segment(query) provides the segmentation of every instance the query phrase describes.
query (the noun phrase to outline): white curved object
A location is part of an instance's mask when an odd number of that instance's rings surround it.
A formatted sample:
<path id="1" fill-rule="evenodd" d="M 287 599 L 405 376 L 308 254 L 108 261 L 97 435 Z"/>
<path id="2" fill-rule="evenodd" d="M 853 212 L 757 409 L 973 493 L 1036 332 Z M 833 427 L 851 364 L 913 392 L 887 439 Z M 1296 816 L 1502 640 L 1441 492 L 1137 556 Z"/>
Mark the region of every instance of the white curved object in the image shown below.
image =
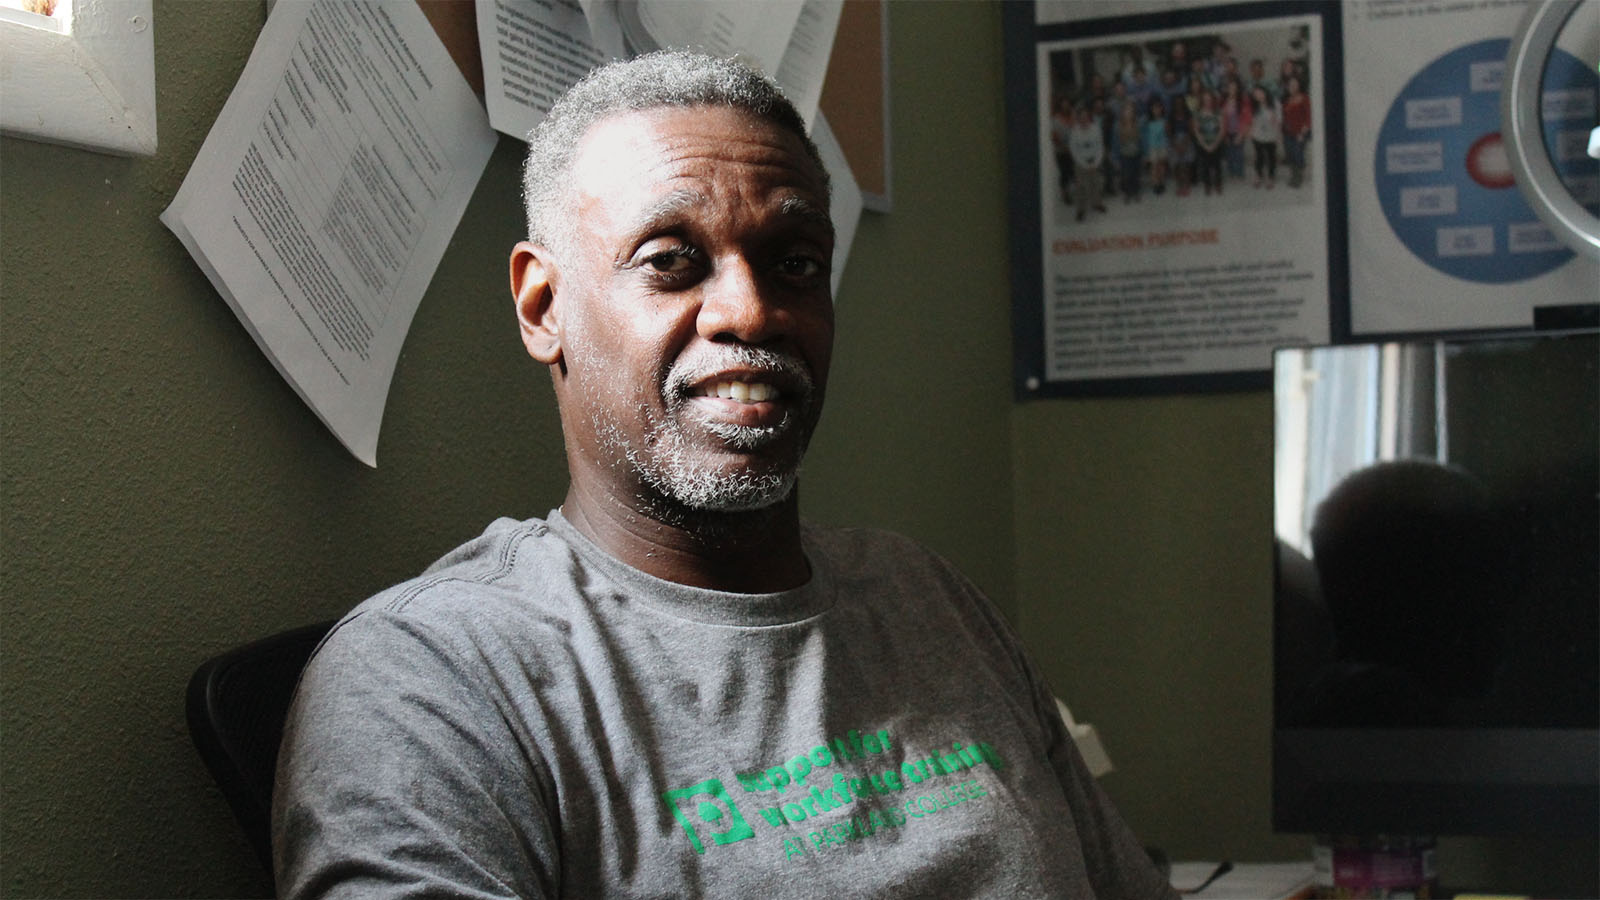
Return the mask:
<path id="1" fill-rule="evenodd" d="M 1541 116 L 1541 83 L 1546 61 L 1566 23 L 1586 0 L 1545 0 L 1530 7 L 1508 51 L 1501 103 L 1504 143 L 1517 184 L 1536 214 L 1550 227 L 1557 238 L 1579 253 L 1600 260 L 1600 220 L 1583 207 L 1568 191 L 1551 162 L 1544 143 Z"/>

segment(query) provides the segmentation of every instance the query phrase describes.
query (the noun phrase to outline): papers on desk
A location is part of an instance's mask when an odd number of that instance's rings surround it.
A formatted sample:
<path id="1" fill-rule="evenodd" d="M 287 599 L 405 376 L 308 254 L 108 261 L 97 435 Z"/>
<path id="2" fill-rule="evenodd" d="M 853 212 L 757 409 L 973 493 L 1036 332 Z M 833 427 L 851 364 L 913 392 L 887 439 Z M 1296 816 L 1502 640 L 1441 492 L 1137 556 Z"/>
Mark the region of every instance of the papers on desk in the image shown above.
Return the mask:
<path id="1" fill-rule="evenodd" d="M 372 467 L 388 388 L 410 322 L 497 141 L 475 96 L 416 4 L 345 0 L 275 3 L 245 69 L 162 221 L 176 234 L 279 372 L 352 454 Z"/>
<path id="2" fill-rule="evenodd" d="M 1313 862 L 1308 860 L 1301 862 L 1237 863 L 1226 873 L 1197 893 L 1187 893 L 1205 881 L 1218 869 L 1218 862 L 1181 862 L 1172 864 L 1170 884 L 1186 897 L 1196 897 L 1205 900 L 1290 900 L 1309 896 L 1313 885 Z"/>

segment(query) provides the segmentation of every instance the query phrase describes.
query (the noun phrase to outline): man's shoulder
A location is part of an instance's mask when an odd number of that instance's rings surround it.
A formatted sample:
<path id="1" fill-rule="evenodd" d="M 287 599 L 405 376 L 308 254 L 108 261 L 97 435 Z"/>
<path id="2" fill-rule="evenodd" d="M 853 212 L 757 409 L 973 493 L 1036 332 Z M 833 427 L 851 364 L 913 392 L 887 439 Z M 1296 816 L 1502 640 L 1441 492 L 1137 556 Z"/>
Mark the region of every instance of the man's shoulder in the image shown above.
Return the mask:
<path id="1" fill-rule="evenodd" d="M 810 547 L 821 549 L 829 555 L 830 559 L 843 560 L 861 559 L 870 560 L 887 553 L 900 557 L 934 561 L 939 559 L 936 553 L 918 541 L 900 533 L 880 528 L 856 526 L 840 527 L 821 525 L 808 521 L 803 523 L 804 542 Z"/>
<path id="2" fill-rule="evenodd" d="M 917 586 L 923 591 L 938 582 L 947 590 L 971 595 L 979 593 L 968 580 L 949 560 L 917 540 L 897 532 L 867 527 L 822 527 L 807 523 L 804 534 L 808 552 L 823 556 L 835 581 L 841 583 L 891 581 Z"/>
<path id="3" fill-rule="evenodd" d="M 485 620 L 526 611 L 530 598 L 550 596 L 552 580 L 570 568 L 571 550 L 544 519 L 534 518 L 519 521 L 503 517 L 492 522 L 481 534 L 448 552 L 419 574 L 377 593 L 352 609 L 344 621 L 365 617 L 403 620 L 426 626 L 446 627 L 471 619 Z"/>
<path id="4" fill-rule="evenodd" d="M 451 550 L 430 565 L 420 574 L 384 590 L 364 603 L 366 607 L 378 605 L 395 611 L 430 602 L 454 589 L 470 590 L 476 587 L 488 588 L 518 581 L 530 572 L 529 559 L 547 549 L 548 525 L 541 519 L 535 518 L 519 521 L 501 517 L 491 523 L 481 534 Z"/>
<path id="5" fill-rule="evenodd" d="M 576 607 L 577 563 L 568 543 L 542 518 L 524 520 L 498 519 L 481 534 L 446 554 L 420 574 L 369 597 L 343 616 L 318 651 L 318 655 L 367 662 L 380 657 L 394 660 L 451 659 L 451 666 L 490 664 L 519 652 L 534 653 L 558 665 Z"/>

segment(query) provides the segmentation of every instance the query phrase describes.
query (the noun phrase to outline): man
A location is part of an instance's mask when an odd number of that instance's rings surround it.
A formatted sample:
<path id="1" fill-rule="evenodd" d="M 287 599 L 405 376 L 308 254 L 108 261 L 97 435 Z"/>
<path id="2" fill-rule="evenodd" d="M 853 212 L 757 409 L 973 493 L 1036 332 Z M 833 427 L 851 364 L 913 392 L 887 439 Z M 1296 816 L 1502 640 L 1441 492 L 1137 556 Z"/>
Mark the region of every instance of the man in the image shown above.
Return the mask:
<path id="1" fill-rule="evenodd" d="M 1102 126 L 1087 104 L 1079 103 L 1075 124 L 1068 130 L 1068 149 L 1073 161 L 1076 174 L 1076 220 L 1082 222 L 1090 209 L 1100 212 L 1107 211 L 1101 199 L 1102 181 L 1098 174 L 1101 166 L 1105 161 L 1105 139 L 1102 133 Z"/>
<path id="2" fill-rule="evenodd" d="M 500 521 L 422 575 L 363 603 L 338 625 L 307 667 L 286 735 L 273 816 L 279 887 L 284 896 L 440 895 L 481 897 L 1172 896 L 1075 755 L 1042 680 L 994 609 L 951 566 L 906 540 L 879 532 L 818 530 L 800 524 L 793 485 L 826 388 L 833 330 L 827 176 L 797 114 L 770 83 L 737 64 L 668 52 L 602 68 L 572 89 L 531 136 L 525 188 L 531 238 L 512 251 L 511 282 L 524 345 L 552 373 L 572 481 L 563 505 L 543 520 Z"/>
<path id="3" fill-rule="evenodd" d="M 1255 58 L 1249 64 L 1249 77 L 1245 84 L 1247 92 L 1252 91 L 1257 87 L 1262 88 L 1269 98 L 1276 104 L 1280 94 L 1280 87 L 1276 80 L 1266 74 L 1263 59 Z"/>

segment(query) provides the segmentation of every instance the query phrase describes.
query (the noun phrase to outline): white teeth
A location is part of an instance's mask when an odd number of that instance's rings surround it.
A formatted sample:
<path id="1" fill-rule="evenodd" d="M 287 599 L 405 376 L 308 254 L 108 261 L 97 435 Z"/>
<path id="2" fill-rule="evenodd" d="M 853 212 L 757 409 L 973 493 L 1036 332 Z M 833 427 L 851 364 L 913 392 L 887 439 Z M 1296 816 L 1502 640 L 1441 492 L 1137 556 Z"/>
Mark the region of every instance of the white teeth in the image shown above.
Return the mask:
<path id="1" fill-rule="evenodd" d="M 719 382 L 706 390 L 706 394 L 724 399 L 730 399 L 740 402 L 763 402 L 776 399 L 778 395 L 778 390 L 769 384 L 742 382 Z"/>

